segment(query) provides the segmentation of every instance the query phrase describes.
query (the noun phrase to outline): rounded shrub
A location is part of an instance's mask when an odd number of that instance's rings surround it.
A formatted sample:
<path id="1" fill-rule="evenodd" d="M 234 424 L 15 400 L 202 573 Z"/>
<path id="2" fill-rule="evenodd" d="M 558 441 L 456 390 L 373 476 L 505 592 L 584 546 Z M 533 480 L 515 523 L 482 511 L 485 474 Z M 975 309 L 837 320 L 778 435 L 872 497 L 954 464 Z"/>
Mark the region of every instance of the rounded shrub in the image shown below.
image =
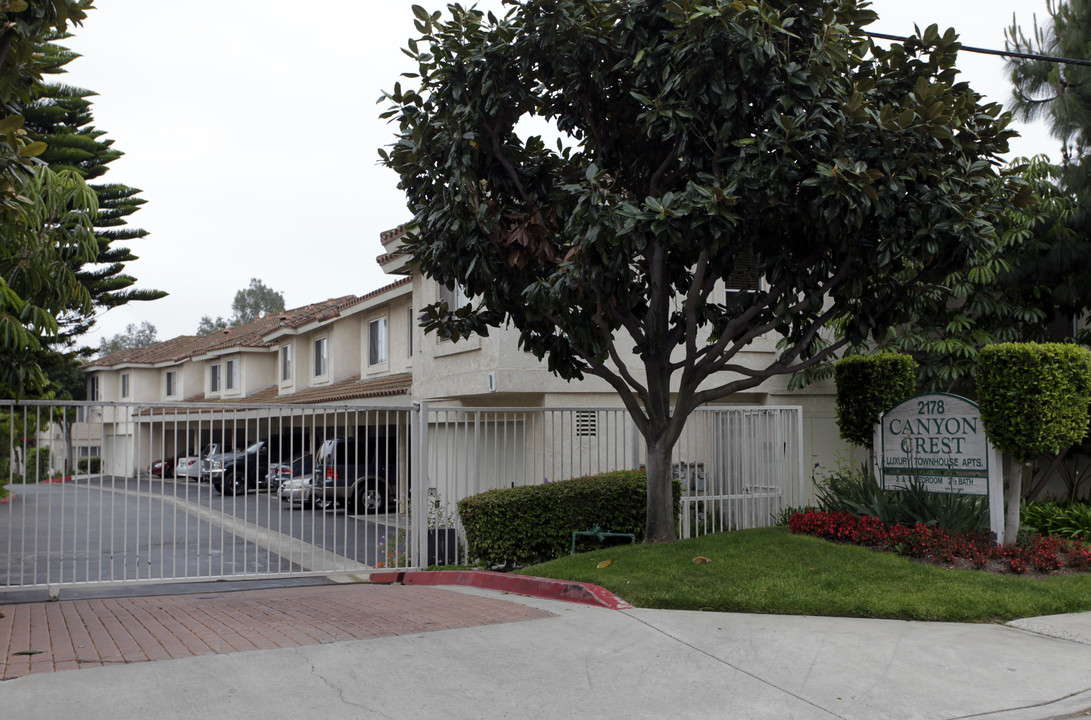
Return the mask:
<path id="1" fill-rule="evenodd" d="M 573 531 L 585 531 L 597 525 L 603 531 L 634 534 L 638 540 L 643 538 L 646 520 L 647 482 L 645 473 L 637 471 L 615 471 L 598 475 L 536 485 L 492 490 L 460 500 L 458 504 L 459 515 L 465 531 L 469 556 L 489 566 L 520 566 L 553 559 L 569 551 Z M 681 483 L 673 480 L 673 495 L 676 518 L 680 509 Z"/>
<path id="2" fill-rule="evenodd" d="M 1087 433 L 1091 390 L 1091 351 L 1077 345 L 1064 343 L 1004 343 L 985 347 L 980 351 L 977 368 L 977 383 L 982 420 L 989 438 L 996 447 L 1022 463 L 1027 463 L 1042 455 L 1054 454 L 1081 441 Z"/>
<path id="3" fill-rule="evenodd" d="M 869 448 L 873 446 L 873 428 L 881 415 L 915 393 L 918 364 L 911 356 L 899 353 L 880 353 L 873 355 L 861 355 L 847 356 L 836 363 L 835 368 L 837 421 L 841 437 L 849 442 Z"/>

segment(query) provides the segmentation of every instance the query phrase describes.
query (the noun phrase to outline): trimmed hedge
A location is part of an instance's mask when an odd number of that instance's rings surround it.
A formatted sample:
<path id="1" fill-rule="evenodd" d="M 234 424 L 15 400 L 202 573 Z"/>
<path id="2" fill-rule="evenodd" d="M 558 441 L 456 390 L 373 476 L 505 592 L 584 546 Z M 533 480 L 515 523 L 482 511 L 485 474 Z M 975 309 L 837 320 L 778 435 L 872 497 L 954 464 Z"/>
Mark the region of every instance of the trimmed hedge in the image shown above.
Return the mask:
<path id="1" fill-rule="evenodd" d="M 1073 344 L 1059 343 L 1005 343 L 985 347 L 980 351 L 977 369 L 977 383 L 982 420 L 990 440 L 1000 450 L 1010 454 L 1021 463 L 1027 463 L 1042 455 L 1053 455 L 1085 438 L 1088 426 L 1088 407 L 1091 400 L 1091 351 Z"/>
<path id="2" fill-rule="evenodd" d="M 837 424 L 842 438 L 855 444 L 871 448 L 873 443 L 873 429 L 880 415 L 915 394 L 918 364 L 911 356 L 898 353 L 880 353 L 875 355 L 858 355 L 845 357 L 837 362 L 835 366 Z"/>
<path id="3" fill-rule="evenodd" d="M 490 566 L 520 566 L 550 560 L 570 551 L 572 531 L 585 531 L 597 525 L 604 531 L 635 534 L 638 541 L 643 539 L 646 520 L 647 489 L 645 473 L 637 471 L 619 471 L 539 485 L 492 490 L 462 499 L 458 504 L 459 515 L 466 534 L 469 557 Z M 680 510 L 682 489 L 680 481 L 673 480 L 673 495 L 676 518 Z"/>
<path id="4" fill-rule="evenodd" d="M 50 451 L 48 447 L 35 447 L 29 449 L 27 456 L 25 476 L 29 482 L 47 480 L 50 478 Z"/>
<path id="5" fill-rule="evenodd" d="M 101 472 L 101 457 L 93 456 L 88 458 L 81 458 L 77 460 L 77 468 L 80 473 L 86 473 L 97 474 Z"/>

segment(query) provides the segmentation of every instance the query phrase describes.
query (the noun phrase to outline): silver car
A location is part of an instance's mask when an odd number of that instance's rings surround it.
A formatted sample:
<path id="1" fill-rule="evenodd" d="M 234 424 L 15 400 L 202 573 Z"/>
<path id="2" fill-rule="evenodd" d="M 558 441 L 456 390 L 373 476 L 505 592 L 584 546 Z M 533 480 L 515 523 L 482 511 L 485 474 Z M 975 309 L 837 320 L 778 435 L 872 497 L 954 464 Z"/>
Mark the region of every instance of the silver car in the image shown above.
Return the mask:
<path id="1" fill-rule="evenodd" d="M 207 475 L 208 471 L 207 466 L 207 459 L 210 455 L 215 454 L 220 452 L 220 445 L 214 443 L 206 446 L 202 449 L 199 455 L 190 455 L 177 458 L 174 473 L 176 477 L 183 477 L 200 480 L 203 475 Z"/>
<path id="2" fill-rule="evenodd" d="M 293 477 L 281 481 L 277 491 L 281 501 L 291 505 L 299 505 L 305 507 L 314 507 L 313 481 L 311 475 Z"/>

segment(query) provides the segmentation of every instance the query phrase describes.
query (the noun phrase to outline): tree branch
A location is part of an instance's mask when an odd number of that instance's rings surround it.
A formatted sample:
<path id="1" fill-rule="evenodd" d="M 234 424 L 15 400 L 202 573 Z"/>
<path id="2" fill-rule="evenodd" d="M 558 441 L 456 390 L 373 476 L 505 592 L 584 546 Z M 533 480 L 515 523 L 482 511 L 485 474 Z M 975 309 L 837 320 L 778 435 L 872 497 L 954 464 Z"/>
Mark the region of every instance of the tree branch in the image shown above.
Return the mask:
<path id="1" fill-rule="evenodd" d="M 529 197 L 523 185 L 517 172 L 505 155 L 501 146 L 499 137 L 500 129 L 503 124 L 503 118 L 498 117 L 495 126 L 488 131 L 494 155 L 514 184 L 521 200 L 525 203 L 529 203 Z"/>

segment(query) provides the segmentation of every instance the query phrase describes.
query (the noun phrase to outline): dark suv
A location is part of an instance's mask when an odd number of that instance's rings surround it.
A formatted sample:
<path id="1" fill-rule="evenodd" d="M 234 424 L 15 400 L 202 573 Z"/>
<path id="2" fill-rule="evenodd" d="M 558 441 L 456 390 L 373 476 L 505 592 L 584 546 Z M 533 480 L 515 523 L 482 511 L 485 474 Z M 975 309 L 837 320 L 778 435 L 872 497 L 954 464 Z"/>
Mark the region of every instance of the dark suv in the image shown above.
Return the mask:
<path id="1" fill-rule="evenodd" d="M 393 468 L 388 463 L 387 444 L 381 439 L 359 440 L 349 437 L 341 437 L 325 441 L 316 455 L 314 482 L 314 491 L 317 501 L 328 509 L 344 506 L 359 514 L 381 512 L 386 512 L 390 501 L 388 480 L 393 474 Z M 389 448 L 389 455 L 393 455 L 393 448 Z"/>
<path id="2" fill-rule="evenodd" d="M 233 495 L 244 494 L 250 489 L 256 489 L 266 481 L 269 464 L 269 449 L 267 440 L 259 440 L 243 451 L 235 452 L 225 452 L 212 455 L 208 459 L 210 477 L 213 487 L 223 495 Z"/>

